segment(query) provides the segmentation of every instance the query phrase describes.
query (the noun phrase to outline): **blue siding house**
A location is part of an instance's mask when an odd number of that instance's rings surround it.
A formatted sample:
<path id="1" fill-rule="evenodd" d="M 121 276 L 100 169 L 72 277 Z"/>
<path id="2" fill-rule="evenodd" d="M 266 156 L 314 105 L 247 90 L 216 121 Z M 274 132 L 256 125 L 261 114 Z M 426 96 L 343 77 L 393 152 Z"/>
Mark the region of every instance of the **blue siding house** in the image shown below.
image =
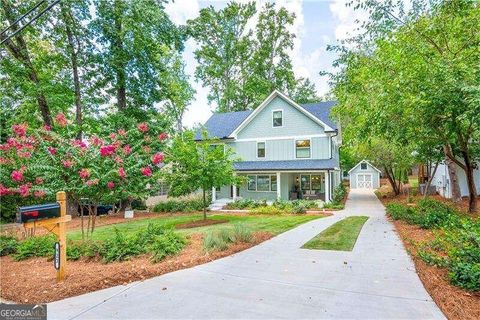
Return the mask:
<path id="1" fill-rule="evenodd" d="M 339 125 L 330 118 L 330 111 L 336 102 L 331 101 L 300 105 L 279 91 L 274 91 L 254 110 L 226 113 L 214 113 L 204 125 L 210 137 L 219 139 L 225 146 L 230 147 L 241 160 L 233 164 L 238 175 L 244 176 L 244 184 L 237 186 L 221 186 L 212 190 L 213 200 L 221 198 L 244 198 L 273 200 L 318 199 L 327 202 L 331 201 L 334 188 L 340 183 L 339 148 L 341 144 L 341 131 Z M 197 133 L 196 139 L 201 141 L 201 134 Z"/>

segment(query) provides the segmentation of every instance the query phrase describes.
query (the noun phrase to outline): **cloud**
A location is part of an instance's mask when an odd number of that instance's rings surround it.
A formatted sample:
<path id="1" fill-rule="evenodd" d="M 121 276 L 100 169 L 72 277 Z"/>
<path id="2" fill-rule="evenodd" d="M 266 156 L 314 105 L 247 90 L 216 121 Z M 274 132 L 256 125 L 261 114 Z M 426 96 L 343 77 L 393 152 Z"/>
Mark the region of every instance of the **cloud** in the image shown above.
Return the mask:
<path id="1" fill-rule="evenodd" d="M 360 30 L 359 29 L 360 24 L 356 21 L 364 22 L 368 17 L 368 13 L 363 10 L 355 10 L 352 5 L 348 6 L 347 5 L 351 0 L 334 0 L 330 3 L 329 7 L 332 14 L 335 19 L 336 26 L 335 29 L 335 36 L 337 41 L 344 40 L 359 34 Z"/>

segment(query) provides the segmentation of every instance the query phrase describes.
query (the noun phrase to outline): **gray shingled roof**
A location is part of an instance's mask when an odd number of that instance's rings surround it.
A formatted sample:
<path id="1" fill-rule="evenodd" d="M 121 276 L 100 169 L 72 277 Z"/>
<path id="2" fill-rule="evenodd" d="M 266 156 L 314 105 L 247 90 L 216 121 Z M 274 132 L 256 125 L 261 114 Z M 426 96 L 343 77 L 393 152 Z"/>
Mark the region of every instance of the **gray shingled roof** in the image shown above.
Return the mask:
<path id="1" fill-rule="evenodd" d="M 248 110 L 246 111 L 224 113 L 214 113 L 204 125 L 211 138 L 215 137 L 221 139 L 225 139 L 249 116 L 252 110 Z M 301 105 L 303 108 L 335 130 L 337 127 L 335 123 L 329 117 L 331 109 L 336 103 L 336 101 L 326 101 L 324 102 L 320 102 Z M 199 130 L 194 138 L 197 140 L 201 140 L 201 134 Z"/>
<path id="2" fill-rule="evenodd" d="M 268 161 L 250 161 L 234 162 L 234 169 L 238 171 L 262 171 L 285 170 L 321 170 L 339 168 L 339 163 L 338 159 L 332 158 L 334 159 L 316 159 L 294 160 Z"/>

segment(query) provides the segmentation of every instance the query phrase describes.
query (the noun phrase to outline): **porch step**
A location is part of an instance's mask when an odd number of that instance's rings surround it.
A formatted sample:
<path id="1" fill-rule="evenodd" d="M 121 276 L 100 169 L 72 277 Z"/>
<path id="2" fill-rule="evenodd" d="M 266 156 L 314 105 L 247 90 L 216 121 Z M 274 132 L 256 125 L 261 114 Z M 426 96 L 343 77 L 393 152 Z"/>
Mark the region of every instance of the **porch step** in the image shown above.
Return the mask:
<path id="1" fill-rule="evenodd" d="M 223 198 L 222 199 L 218 199 L 211 203 L 209 207 L 210 210 L 213 211 L 217 211 L 222 210 L 223 207 L 227 204 L 233 202 L 233 199 Z"/>

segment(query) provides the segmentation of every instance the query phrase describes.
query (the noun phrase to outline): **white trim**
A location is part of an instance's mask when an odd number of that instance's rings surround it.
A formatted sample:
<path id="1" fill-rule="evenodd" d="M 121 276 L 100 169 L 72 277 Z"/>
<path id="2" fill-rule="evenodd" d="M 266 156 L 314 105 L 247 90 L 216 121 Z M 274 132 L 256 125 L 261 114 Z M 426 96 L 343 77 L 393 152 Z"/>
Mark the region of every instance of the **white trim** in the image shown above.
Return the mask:
<path id="1" fill-rule="evenodd" d="M 281 178 L 281 174 L 280 172 L 276 172 L 276 177 L 277 191 L 276 189 L 277 193 L 277 200 L 280 200 L 281 198 L 281 182 L 280 184 Z"/>
<path id="2" fill-rule="evenodd" d="M 330 172 L 331 171 L 327 170 L 325 176 L 325 181 L 324 185 L 325 191 L 325 203 L 329 203 L 331 202 L 330 195 Z"/>
<path id="3" fill-rule="evenodd" d="M 302 140 L 311 138 L 324 137 L 328 137 L 332 135 L 330 134 L 315 134 L 311 135 L 307 135 L 289 136 L 269 137 L 246 138 L 241 139 L 237 139 L 231 142 L 246 142 L 257 141 L 278 140 L 288 140 L 297 139 Z"/>
<path id="4" fill-rule="evenodd" d="M 212 187 L 212 202 L 215 202 L 216 200 L 216 187 Z"/>
<path id="5" fill-rule="evenodd" d="M 330 137 L 329 140 L 329 156 L 330 154 L 329 158 L 331 159 L 333 155 L 332 150 L 332 137 Z"/>
<path id="6" fill-rule="evenodd" d="M 260 170 L 240 171 L 236 170 L 237 174 L 250 175 L 257 174 L 281 172 L 290 173 L 297 173 L 301 174 L 306 173 L 306 174 L 311 173 L 320 173 L 330 171 L 340 171 L 340 169 L 338 168 L 333 168 L 335 169 L 311 170 L 307 169 L 289 170 L 274 170 L 276 169 L 268 170 Z"/>
<path id="7" fill-rule="evenodd" d="M 363 187 L 363 189 L 374 189 L 373 180 L 373 175 L 372 173 L 368 173 L 362 172 L 364 173 L 357 173 L 356 176 L 356 184 L 355 188 L 359 188 L 358 185 L 358 176 L 361 175 L 368 176 L 366 175 L 370 176 L 370 183 L 371 187 L 369 188 Z M 362 181 L 364 182 L 367 180 Z"/>
<path id="8" fill-rule="evenodd" d="M 266 141 L 257 140 L 255 146 L 256 144 L 256 159 L 266 159 L 267 154 Z M 264 157 L 258 157 L 258 144 L 260 143 L 264 143 Z"/>
<path id="9" fill-rule="evenodd" d="M 351 169 L 348 172 L 349 174 L 355 169 L 363 162 L 367 163 L 369 165 L 374 169 L 381 174 L 381 170 L 378 169 L 369 162 L 366 160 L 364 159 L 362 160 L 356 165 Z"/>
<path id="10" fill-rule="evenodd" d="M 280 128 L 284 127 L 284 116 L 283 118 L 284 110 L 282 109 L 274 109 L 276 110 L 272 110 L 272 128 Z M 280 111 L 281 113 L 281 117 L 282 125 L 280 126 L 274 126 L 273 119 L 274 121 L 273 115 L 276 111 L 277 112 Z"/>
<path id="11" fill-rule="evenodd" d="M 290 99 L 289 97 L 277 90 L 274 90 L 255 110 L 251 113 L 247 117 L 229 136 L 231 138 L 236 138 L 239 132 L 259 113 L 267 106 L 269 102 L 273 100 L 276 96 L 280 97 L 298 110 L 303 113 L 315 122 L 323 127 L 325 131 L 336 131 L 302 107 Z M 272 124 L 273 126 L 273 119 Z M 283 126 L 283 119 L 282 124 Z"/>
<path id="12" fill-rule="evenodd" d="M 312 152 L 313 154 L 312 145 L 312 140 L 311 138 L 307 138 L 305 139 L 294 139 L 294 157 L 295 161 L 297 159 L 303 160 L 301 159 L 312 159 Z M 308 157 L 297 157 L 296 150 L 297 152 L 296 142 L 299 141 L 303 141 L 305 140 L 309 140 L 309 145 L 310 153 L 309 151 L 310 156 Z"/>

